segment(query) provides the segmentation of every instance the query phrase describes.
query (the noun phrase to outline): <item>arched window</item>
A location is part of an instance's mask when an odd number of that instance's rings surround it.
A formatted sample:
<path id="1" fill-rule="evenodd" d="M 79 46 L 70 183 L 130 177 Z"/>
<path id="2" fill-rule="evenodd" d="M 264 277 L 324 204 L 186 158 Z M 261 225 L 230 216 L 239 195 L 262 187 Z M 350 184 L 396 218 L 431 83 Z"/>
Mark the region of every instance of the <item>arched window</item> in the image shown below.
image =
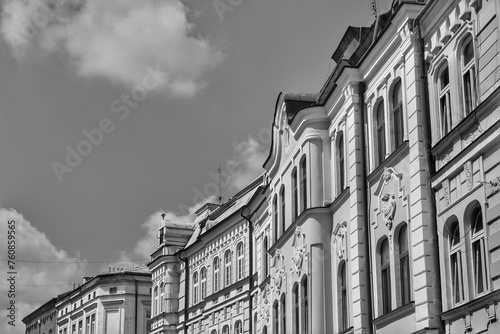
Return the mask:
<path id="1" fill-rule="evenodd" d="M 300 211 L 303 211 L 307 209 L 307 168 L 306 159 L 307 158 L 303 157 L 300 164 L 300 189 L 302 210 Z"/>
<path id="2" fill-rule="evenodd" d="M 274 217 L 273 221 L 274 229 L 274 242 L 276 242 L 278 238 L 279 217 L 278 210 L 278 202 L 277 197 L 275 194 L 273 201 L 273 211 Z"/>
<path id="3" fill-rule="evenodd" d="M 156 315 L 158 315 L 158 297 L 159 299 L 158 292 L 158 286 L 155 286 L 153 294 L 154 301 L 153 308 L 153 313 Z"/>
<path id="4" fill-rule="evenodd" d="M 378 160 L 378 164 L 381 164 L 385 159 L 386 153 L 385 130 L 385 118 L 383 101 L 378 104 L 376 112 L 377 128 L 377 134 L 378 156 L 377 154 Z"/>
<path id="5" fill-rule="evenodd" d="M 207 286 L 207 272 L 205 267 L 204 266 L 201 270 L 201 298 L 202 300 L 206 298 Z"/>
<path id="6" fill-rule="evenodd" d="M 298 204 L 299 206 L 298 199 L 298 185 L 297 172 L 297 168 L 294 168 L 292 172 L 292 221 L 294 221 L 298 216 Z"/>
<path id="7" fill-rule="evenodd" d="M 264 326 L 263 329 L 262 333 L 263 331 L 263 334 L 267 334 L 267 326 Z"/>
<path id="8" fill-rule="evenodd" d="M 283 185 L 281 188 L 280 194 L 280 198 L 281 210 L 280 219 L 281 227 L 280 236 L 285 232 L 286 228 L 285 226 L 286 222 L 285 218 L 286 216 L 286 209 L 285 192 L 285 188 Z"/>
<path id="9" fill-rule="evenodd" d="M 213 262 L 213 278 L 214 276 L 213 283 L 213 292 L 217 292 L 219 290 L 220 278 L 220 261 L 218 257 L 216 257 Z"/>
<path id="10" fill-rule="evenodd" d="M 482 211 L 479 203 L 472 211 L 470 223 L 472 230 L 471 236 L 473 269 L 474 271 L 474 283 L 476 295 L 479 295 L 488 289 L 488 281 L 486 267 L 486 253 L 485 236 L 482 215 Z"/>
<path id="11" fill-rule="evenodd" d="M 451 129 L 452 124 L 451 111 L 450 88 L 449 72 L 447 62 L 439 72 L 438 79 L 438 83 L 439 111 L 440 134 L 443 138 Z"/>
<path id="12" fill-rule="evenodd" d="M 286 329 L 286 295 L 283 293 L 281 296 L 280 302 L 281 316 L 281 334 L 287 334 Z"/>
<path id="13" fill-rule="evenodd" d="M 293 334 L 299 334 L 300 332 L 300 306 L 299 291 L 299 287 L 297 283 L 295 283 L 292 290 L 293 300 Z"/>
<path id="14" fill-rule="evenodd" d="M 239 242 L 237 246 L 237 263 L 238 269 L 237 267 L 238 276 L 238 280 L 242 279 L 244 276 L 244 247 L 242 242 Z"/>
<path id="15" fill-rule="evenodd" d="M 199 281 L 198 272 L 194 272 L 193 277 L 193 304 L 197 304 L 198 302 L 198 291 Z"/>
<path id="16" fill-rule="evenodd" d="M 389 244 L 387 238 L 385 238 L 380 245 L 380 267 L 381 289 L 380 289 L 382 300 L 382 314 L 385 314 L 391 311 L 391 289 L 390 266 L 390 257 Z"/>
<path id="17" fill-rule="evenodd" d="M 159 309 L 159 313 L 162 313 L 164 311 L 163 308 L 163 303 L 165 290 L 165 286 L 163 282 L 160 285 L 160 292 Z"/>
<path id="18" fill-rule="evenodd" d="M 393 88 L 392 95 L 392 110 L 394 141 L 394 148 L 398 148 L 403 142 L 403 137 L 404 131 L 403 122 L 402 99 L 402 91 L 401 80 L 398 81 Z"/>
<path id="19" fill-rule="evenodd" d="M 305 274 L 301 282 L 302 296 L 302 322 L 303 320 L 302 328 L 302 332 L 303 334 L 307 334 L 308 332 L 309 327 L 308 322 L 309 317 L 308 308 L 308 280 L 306 275 Z"/>
<path id="20" fill-rule="evenodd" d="M 268 242 L 267 235 L 264 239 L 263 243 L 262 256 L 262 261 L 263 277 L 263 281 L 268 275 L 268 262 L 269 264 L 268 257 Z"/>
<path id="21" fill-rule="evenodd" d="M 239 319 L 235 324 L 235 328 L 234 333 L 237 334 L 242 334 L 243 332 L 243 328 L 242 323 Z"/>
<path id="22" fill-rule="evenodd" d="M 222 334 L 229 334 L 229 326 L 227 325 L 225 325 L 222 330 Z"/>
<path id="23" fill-rule="evenodd" d="M 473 40 L 469 35 L 469 39 L 463 45 L 461 58 L 462 68 L 463 94 L 464 105 L 465 111 L 465 115 L 467 115 L 473 111 L 476 106 L 477 102 L 476 76 L 475 65 L 475 60 L 474 51 Z"/>
<path id="24" fill-rule="evenodd" d="M 449 226 L 449 247 L 450 265 L 451 273 L 452 295 L 453 303 L 457 304 L 463 300 L 464 296 L 463 282 L 462 263 L 460 248 L 461 244 L 460 230 L 458 220 L 455 219 Z"/>
<path id="25" fill-rule="evenodd" d="M 347 309 L 347 289 L 346 266 L 346 262 L 342 261 L 339 266 L 338 275 L 338 291 L 339 305 L 338 303 L 339 309 L 339 330 L 342 331 L 346 330 L 348 328 Z"/>
<path id="26" fill-rule="evenodd" d="M 405 305 L 410 302 L 411 298 L 410 281 L 410 273 L 408 243 L 408 236 L 407 225 L 405 224 L 400 228 L 398 240 L 399 256 L 400 282 L 401 305 Z"/>
<path id="27" fill-rule="evenodd" d="M 342 132 L 341 131 L 338 135 L 337 144 L 337 149 L 336 147 L 337 153 L 337 170 L 338 168 L 337 175 L 338 193 L 340 194 L 345 188 L 345 164 L 344 141 L 344 137 Z"/>
<path id="28" fill-rule="evenodd" d="M 278 305 L 278 301 L 275 301 L 273 305 L 273 333 L 278 333 L 279 326 L 279 322 Z"/>
<path id="29" fill-rule="evenodd" d="M 232 263 L 231 258 L 231 251 L 229 250 L 228 249 L 225 253 L 224 257 L 225 267 L 225 285 L 226 287 L 230 285 L 231 283 L 231 273 L 232 275 L 231 268 Z"/>

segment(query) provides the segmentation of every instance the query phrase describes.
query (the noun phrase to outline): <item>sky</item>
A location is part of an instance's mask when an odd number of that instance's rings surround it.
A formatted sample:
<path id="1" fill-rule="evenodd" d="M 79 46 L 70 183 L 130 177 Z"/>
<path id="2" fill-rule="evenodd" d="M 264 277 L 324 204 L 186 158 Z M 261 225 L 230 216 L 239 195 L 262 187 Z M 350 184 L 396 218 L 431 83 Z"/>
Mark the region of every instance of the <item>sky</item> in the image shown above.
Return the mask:
<path id="1" fill-rule="evenodd" d="M 217 196 L 218 167 L 221 171 L 222 195 L 225 201 L 261 173 L 270 146 L 270 130 L 276 99 L 281 91 L 318 93 L 335 64 L 330 58 L 347 26 L 368 26 L 371 21 L 369 0 L 265 0 L 147 0 L 143 1 L 121 0 L 5 0 L 0 3 L 2 13 L 0 27 L 0 255 L 2 266 L 0 293 L 2 333 L 25 333 L 22 318 L 51 298 L 72 288 L 72 283 L 108 271 L 109 267 L 126 268 L 145 265 L 157 243 L 156 234 L 164 211 L 171 220 L 189 221 L 200 204 Z M 15 326 L 8 325 L 5 306 L 9 304 L 7 276 L 7 229 L 15 224 L 16 315 Z M 387 8 L 387 1 L 380 0 L 382 12 Z"/>

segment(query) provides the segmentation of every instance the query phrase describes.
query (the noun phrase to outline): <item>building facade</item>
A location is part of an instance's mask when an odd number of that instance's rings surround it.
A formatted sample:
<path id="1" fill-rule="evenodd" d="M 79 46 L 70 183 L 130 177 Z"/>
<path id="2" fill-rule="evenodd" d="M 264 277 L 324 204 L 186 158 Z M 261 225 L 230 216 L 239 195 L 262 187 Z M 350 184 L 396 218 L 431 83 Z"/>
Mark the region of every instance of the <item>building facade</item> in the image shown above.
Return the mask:
<path id="1" fill-rule="evenodd" d="M 175 266 L 176 310 L 167 327 L 152 329 L 151 333 L 280 333 L 499 333 L 500 231 L 500 112 L 498 34 L 500 2 L 492 0 L 395 1 L 367 27 L 348 27 L 332 57 L 336 64 L 319 93 L 282 93 L 278 96 L 272 121 L 272 142 L 262 176 L 223 205 L 208 204 L 198 210 L 195 224 L 184 229 L 182 241 L 171 247 L 168 233 L 176 234 L 175 229 L 160 230 L 160 246 L 153 254 L 150 269 L 157 272 L 168 262 Z M 167 247 L 172 250 L 163 262 L 158 256 Z"/>
<path id="2" fill-rule="evenodd" d="M 102 274 L 91 278 L 75 289 L 58 297 L 55 307 L 57 314 L 57 324 L 56 333 L 61 334 L 137 334 L 149 332 L 149 325 L 151 301 L 151 276 L 149 272 L 141 272 L 136 270 Z"/>
<path id="3" fill-rule="evenodd" d="M 56 306 L 57 298 L 53 298 L 31 313 L 22 320 L 26 327 L 25 334 L 52 334 L 56 333 L 57 315 Z"/>

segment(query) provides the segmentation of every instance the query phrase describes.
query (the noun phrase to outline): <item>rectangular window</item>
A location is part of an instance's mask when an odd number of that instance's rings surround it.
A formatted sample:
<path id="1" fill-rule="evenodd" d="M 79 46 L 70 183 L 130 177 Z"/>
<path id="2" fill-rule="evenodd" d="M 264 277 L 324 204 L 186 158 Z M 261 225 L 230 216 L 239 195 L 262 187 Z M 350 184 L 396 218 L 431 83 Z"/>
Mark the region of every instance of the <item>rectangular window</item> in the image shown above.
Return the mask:
<path id="1" fill-rule="evenodd" d="M 464 292 L 463 290 L 462 277 L 462 272 L 461 259 L 460 252 L 456 252 L 450 256 L 451 266 L 452 277 L 453 301 L 456 304 L 462 301 Z"/>
<path id="2" fill-rule="evenodd" d="M 448 67 L 447 66 L 440 72 L 439 79 L 439 112 L 441 137 L 443 137 L 450 131 L 452 126 L 451 109 L 450 88 Z"/>

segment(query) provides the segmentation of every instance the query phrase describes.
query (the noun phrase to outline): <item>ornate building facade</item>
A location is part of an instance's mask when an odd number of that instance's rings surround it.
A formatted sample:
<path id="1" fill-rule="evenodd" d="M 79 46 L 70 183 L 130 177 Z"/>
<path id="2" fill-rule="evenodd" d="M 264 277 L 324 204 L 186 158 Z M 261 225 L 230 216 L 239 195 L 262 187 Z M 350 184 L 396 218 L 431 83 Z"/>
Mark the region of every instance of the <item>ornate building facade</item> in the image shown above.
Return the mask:
<path id="1" fill-rule="evenodd" d="M 178 269 L 176 280 L 179 284 L 176 313 L 169 325 L 170 332 L 153 329 L 151 333 L 294 333 L 495 333 L 499 331 L 500 273 L 500 122 L 498 32 L 500 1 L 473 0 L 397 1 L 369 27 L 348 27 L 332 57 L 336 65 L 318 94 L 282 93 L 278 96 L 272 122 L 272 142 L 262 176 L 222 206 L 206 205 L 197 212 L 198 217 L 193 226 L 189 226 L 172 260 Z M 169 244 L 164 242 L 153 255 L 150 269 L 161 268 L 155 254 Z"/>

